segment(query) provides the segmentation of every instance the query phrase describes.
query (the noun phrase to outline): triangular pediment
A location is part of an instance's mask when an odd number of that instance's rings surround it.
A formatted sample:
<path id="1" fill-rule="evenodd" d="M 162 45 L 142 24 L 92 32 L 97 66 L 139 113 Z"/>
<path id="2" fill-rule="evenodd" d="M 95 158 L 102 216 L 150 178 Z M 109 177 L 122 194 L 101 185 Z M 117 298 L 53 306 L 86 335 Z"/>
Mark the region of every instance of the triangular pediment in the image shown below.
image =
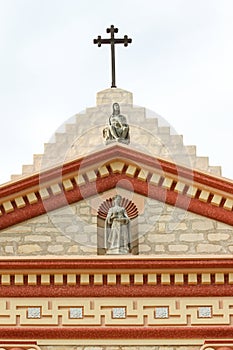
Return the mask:
<path id="1" fill-rule="evenodd" d="M 82 158 L 75 159 L 62 165 L 2 186 L 0 190 L 1 200 L 1 216 L 0 221 L 1 229 L 8 227 L 45 213 L 65 206 L 110 190 L 116 187 L 123 188 L 149 198 L 157 200 L 193 213 L 225 223 L 233 226 L 233 183 L 228 180 L 182 166 L 157 157 L 153 157 L 117 144 Z"/>

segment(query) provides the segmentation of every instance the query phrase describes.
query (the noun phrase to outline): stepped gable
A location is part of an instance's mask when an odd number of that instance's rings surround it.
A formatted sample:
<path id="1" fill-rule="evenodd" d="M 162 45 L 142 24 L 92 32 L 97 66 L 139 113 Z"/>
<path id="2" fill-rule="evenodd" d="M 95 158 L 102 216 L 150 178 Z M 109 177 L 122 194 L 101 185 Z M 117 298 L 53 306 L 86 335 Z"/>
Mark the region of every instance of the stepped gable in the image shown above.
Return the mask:
<path id="1" fill-rule="evenodd" d="M 26 176 L 34 174 L 62 163 L 63 164 L 73 159 L 79 158 L 91 153 L 105 148 L 106 147 L 103 143 L 102 131 L 112 111 L 112 104 L 117 101 L 121 107 L 121 113 L 126 116 L 130 127 L 130 143 L 129 148 L 138 150 L 149 155 L 166 159 L 177 164 L 186 165 L 187 167 L 210 173 L 221 177 L 221 168 L 218 166 L 210 166 L 208 157 L 200 157 L 196 155 L 196 146 L 185 146 L 183 143 L 183 137 L 172 132 L 169 126 L 160 125 L 161 118 L 155 113 L 144 108 L 133 105 L 133 97 L 132 93 L 118 88 L 102 90 L 97 94 L 96 107 L 87 108 L 85 112 L 75 115 L 70 122 L 64 125 L 65 132 L 57 132 L 54 136 L 54 141 L 44 144 L 44 155 L 38 154 L 34 155 L 32 165 L 23 165 L 22 170 L 22 174 L 12 175 L 11 180 L 14 181 Z"/>

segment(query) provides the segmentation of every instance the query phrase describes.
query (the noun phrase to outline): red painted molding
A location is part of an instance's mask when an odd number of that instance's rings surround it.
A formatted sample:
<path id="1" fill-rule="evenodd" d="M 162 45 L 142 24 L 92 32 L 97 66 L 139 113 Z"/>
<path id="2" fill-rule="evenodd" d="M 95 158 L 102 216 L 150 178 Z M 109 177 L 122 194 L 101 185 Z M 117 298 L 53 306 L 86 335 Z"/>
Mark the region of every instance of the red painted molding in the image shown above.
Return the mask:
<path id="1" fill-rule="evenodd" d="M 5 185 L 0 188 L 0 197 L 4 197 L 31 187 L 38 185 L 40 179 L 40 183 L 47 182 L 61 176 L 78 171 L 81 164 L 83 168 L 88 167 L 94 164 L 105 163 L 109 160 L 116 158 L 125 158 L 135 162 L 137 164 L 144 164 L 153 168 L 162 170 L 165 172 L 184 177 L 184 178 L 193 180 L 208 186 L 210 186 L 233 194 L 233 182 L 223 178 L 216 177 L 212 175 L 187 168 L 187 167 L 175 164 L 165 160 L 153 157 L 131 149 L 124 148 L 118 145 L 105 149 L 74 161 L 55 167 L 52 169 L 22 179 Z"/>
<path id="2" fill-rule="evenodd" d="M 233 326 L 210 326 L 190 327 L 180 326 L 176 327 L 170 326 L 163 327 L 159 326 L 153 327 L 142 327 L 138 326 L 138 327 L 68 327 L 19 327 L 15 328 L 11 327 L 0 327 L 0 338 L 3 339 L 47 339 L 204 339 L 216 338 L 221 339 L 232 338 L 233 330 Z"/>
<path id="3" fill-rule="evenodd" d="M 3 270 L 39 270 L 57 269 L 61 270 L 74 269 L 86 270 L 103 269 L 103 272 L 108 269 L 115 273 L 122 269 L 135 269 L 140 270 L 144 269 L 148 271 L 153 270 L 166 269 L 175 273 L 177 269 L 200 269 L 199 273 L 203 272 L 204 269 L 210 269 L 212 273 L 214 273 L 213 269 L 233 269 L 233 258 L 214 258 L 208 257 L 204 258 L 200 257 L 193 258 L 189 257 L 181 258 L 182 257 L 174 258 L 157 258 L 145 257 L 125 258 L 121 256 L 119 259 L 104 256 L 103 258 L 95 258 L 91 257 L 85 258 L 76 258 L 74 259 L 70 258 L 64 259 L 63 257 L 53 258 L 55 257 L 49 258 L 42 257 L 36 258 L 27 258 L 21 257 L 17 259 L 11 258 L 0 259 L 0 269 Z"/>
<path id="4" fill-rule="evenodd" d="M 154 186 L 147 182 L 141 181 L 136 178 L 131 178 L 123 174 L 111 174 L 106 178 L 97 178 L 96 182 L 83 185 L 80 192 L 79 187 L 74 184 L 74 189 L 55 196 L 52 195 L 44 201 L 38 198 L 38 202 L 34 204 L 28 204 L 22 208 L 14 208 L 13 212 L 6 214 L 4 212 L 0 218 L 0 230 L 13 225 L 43 214 L 47 211 L 54 210 L 69 204 L 77 202 L 83 199 L 108 190 L 114 188 L 117 184 L 126 189 L 131 190 L 132 185 L 136 193 L 173 205 L 203 216 L 223 222 L 233 226 L 233 212 L 209 203 L 202 202 L 198 199 L 188 197 L 184 194 L 178 194 L 172 190 L 167 190 L 161 187 Z M 13 183 L 7 184 L 0 188 L 0 198 L 11 196 L 20 192 L 28 190 L 33 187 L 35 188 L 45 183 L 56 179 L 61 182 L 63 176 L 74 173 L 78 173 L 80 166 L 84 168 L 100 164 L 104 164 L 110 160 L 119 159 L 123 159 L 127 162 L 133 162 L 164 171 L 167 174 L 177 175 L 186 179 L 195 181 L 203 185 L 210 186 L 214 188 L 228 193 L 233 195 L 233 182 L 207 174 L 192 170 L 182 166 L 178 166 L 170 162 L 152 157 L 139 152 L 118 146 L 111 147 L 83 158 L 73 161 L 36 175 L 31 176 Z M 123 179 L 128 181 L 119 181 Z"/>
<path id="5" fill-rule="evenodd" d="M 0 268 L 6 275 L 7 272 L 12 276 L 10 285 L 0 284 L 0 297 L 77 297 L 97 297 L 101 296 L 110 297 L 150 297 L 204 297 L 209 296 L 218 297 L 227 296 L 231 297 L 233 294 L 233 284 L 228 281 L 228 272 L 232 271 L 233 265 L 233 259 L 224 259 L 220 258 L 210 259 L 199 258 L 193 259 L 169 258 L 165 259 L 137 258 L 122 258 L 120 259 L 103 257 L 105 258 L 77 259 L 21 259 L 10 260 L 8 259 L 0 260 Z M 66 284 L 66 270 L 77 275 L 77 279 L 75 285 Z M 129 285 L 121 284 L 119 274 L 123 271 L 131 275 Z M 102 285 L 94 285 L 94 279 L 95 270 L 99 273 L 100 269 L 104 276 Z M 89 285 L 81 285 L 79 274 L 86 271 L 90 275 Z M 50 285 L 45 285 L 41 284 L 39 275 L 45 273 L 51 273 Z M 203 284 L 201 281 L 201 275 L 202 271 L 209 272 L 212 276 L 210 284 Z M 142 285 L 138 285 L 134 283 L 134 276 L 135 271 L 144 274 L 144 281 Z M 180 285 L 174 283 L 174 274 L 182 271 L 184 275 L 184 282 Z M 153 285 L 148 283 L 146 274 L 152 272 L 157 274 L 157 284 Z M 64 277 L 63 285 L 55 285 L 53 275 L 55 273 L 62 273 Z M 225 281 L 221 284 L 215 283 L 214 274 L 217 272 L 225 273 Z M 28 285 L 27 274 L 36 273 L 38 276 L 36 285 Z M 13 274 L 24 274 L 24 285 L 19 285 L 15 284 Z M 108 285 L 106 275 L 109 273 L 116 273 L 116 285 Z M 197 275 L 197 284 L 192 284 L 188 282 L 188 273 L 195 271 Z M 170 284 L 163 284 L 161 281 L 161 273 L 167 273 L 171 274 Z"/>
<path id="6" fill-rule="evenodd" d="M 29 286 L 30 285 L 18 286 L 13 285 L 7 286 L 0 286 L 0 297 L 36 297 L 34 298 L 46 297 L 50 298 L 57 297 L 79 297 L 83 298 L 88 297 L 140 297 L 144 298 L 149 297 L 209 297 L 231 297 L 233 294 L 233 285 L 163 285 L 132 285 L 134 284 L 126 285 L 112 285 L 94 286 L 94 284 L 82 286 L 78 284 L 74 286 L 66 285 L 59 286 L 51 284 L 50 286 L 41 285 Z"/>
<path id="7" fill-rule="evenodd" d="M 54 210 L 79 201 L 84 198 L 88 198 L 94 195 L 108 190 L 114 188 L 118 183 L 124 188 L 130 190 L 132 184 L 135 192 L 142 195 L 161 201 L 165 202 L 168 204 L 179 207 L 197 214 L 226 223 L 226 224 L 233 225 L 233 212 L 226 210 L 221 207 L 214 206 L 208 203 L 204 203 L 197 199 L 191 199 L 185 196 L 163 188 L 153 186 L 147 183 L 134 178 L 130 178 L 123 174 L 113 174 L 111 178 L 106 181 L 106 178 L 99 179 L 94 183 L 89 183 L 83 186 L 82 185 L 82 195 L 78 187 L 76 187 L 70 191 L 62 193 L 56 196 L 52 196 L 46 200 L 46 208 L 44 207 L 45 203 L 40 200 L 36 203 L 31 205 L 27 205 L 21 209 L 16 208 L 12 213 L 4 214 L 0 217 L 0 229 L 3 229 L 13 225 L 24 221 L 43 214 L 49 211 Z M 123 182 L 121 180 L 123 179 L 128 180 Z"/>

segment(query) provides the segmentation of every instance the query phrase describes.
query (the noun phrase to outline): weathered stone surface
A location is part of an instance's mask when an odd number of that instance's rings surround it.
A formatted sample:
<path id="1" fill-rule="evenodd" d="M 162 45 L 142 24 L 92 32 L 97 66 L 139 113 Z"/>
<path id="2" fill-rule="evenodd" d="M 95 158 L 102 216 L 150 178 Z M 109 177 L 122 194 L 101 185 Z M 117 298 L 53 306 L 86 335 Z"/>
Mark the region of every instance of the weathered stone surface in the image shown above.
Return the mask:
<path id="1" fill-rule="evenodd" d="M 32 232 L 32 227 L 29 223 L 29 225 L 24 224 L 26 225 L 16 225 L 11 227 L 10 230 L 11 233 L 16 233 L 20 232 L 25 233 Z"/>
<path id="2" fill-rule="evenodd" d="M 56 238 L 56 242 L 63 243 L 70 243 L 71 240 L 69 240 L 71 239 L 65 236 L 59 236 L 57 237 Z"/>
<path id="3" fill-rule="evenodd" d="M 165 252 L 165 246 L 163 245 L 155 245 L 155 252 Z"/>
<path id="4" fill-rule="evenodd" d="M 68 253 L 78 253 L 79 251 L 79 247 L 76 245 L 72 245 L 74 246 L 70 246 L 68 250 Z"/>
<path id="5" fill-rule="evenodd" d="M 152 233 L 154 234 L 150 233 L 152 234 L 148 234 L 148 241 L 153 242 L 160 242 L 158 243 L 164 242 L 168 243 L 174 241 L 175 241 L 175 234 L 158 234 Z"/>
<path id="6" fill-rule="evenodd" d="M 151 247 L 145 244 L 141 244 L 140 247 L 140 252 L 143 253 L 149 253 L 147 252 L 151 251 Z"/>
<path id="7" fill-rule="evenodd" d="M 181 234 L 180 237 L 180 241 L 183 242 L 181 241 L 192 242 L 203 241 L 204 237 L 203 233 L 189 233 L 185 234 Z"/>
<path id="8" fill-rule="evenodd" d="M 222 248 L 221 245 L 205 244 L 198 244 L 197 247 L 197 253 L 215 253 L 220 252 Z"/>
<path id="9" fill-rule="evenodd" d="M 87 246 L 80 246 L 80 254 L 83 255 L 81 254 L 86 255 L 96 255 L 96 249 L 95 247 Z"/>
<path id="10" fill-rule="evenodd" d="M 86 215 L 90 215 L 90 207 L 83 207 L 85 208 L 80 208 L 80 213 L 82 216 L 82 214 Z"/>
<path id="11" fill-rule="evenodd" d="M 13 254 L 14 252 L 14 247 L 12 246 L 6 246 L 5 248 L 5 252 L 8 254 Z"/>
<path id="12" fill-rule="evenodd" d="M 177 244 L 175 245 L 169 245 L 168 248 L 170 252 L 186 252 L 188 249 L 189 248 L 188 245 L 185 245 Z"/>
<path id="13" fill-rule="evenodd" d="M 25 236 L 25 242 L 30 242 L 28 241 L 35 242 L 51 242 L 52 238 L 50 236 L 40 235 L 36 234 L 38 235 L 31 235 Z"/>
<path id="14" fill-rule="evenodd" d="M 66 227 L 65 231 L 68 233 L 74 233 L 78 232 L 79 228 L 77 225 L 72 225 L 74 226 L 70 226 Z"/>
<path id="15" fill-rule="evenodd" d="M 177 223 L 169 223 L 168 226 L 169 231 L 183 231 L 187 230 L 187 224 L 183 222 L 179 223 L 179 222 Z"/>
<path id="16" fill-rule="evenodd" d="M 42 248 L 37 244 L 27 244 L 23 245 L 20 245 L 18 248 L 18 254 L 21 255 L 21 254 L 26 255 L 42 252 Z"/>
<path id="17" fill-rule="evenodd" d="M 1 243 L 10 242 L 19 242 L 21 241 L 21 237 L 12 235 L 13 236 L 7 236 L 3 235 L 5 236 L 0 237 L 0 241 Z"/>
<path id="18" fill-rule="evenodd" d="M 166 224 L 162 222 L 159 222 L 159 226 L 158 224 L 159 227 L 158 232 L 165 232 L 166 230 Z"/>
<path id="19" fill-rule="evenodd" d="M 204 218 L 201 219 L 201 220 L 193 222 L 192 225 L 192 229 L 195 231 L 206 231 L 213 230 L 214 228 L 214 224 L 211 220 L 207 220 Z"/>
<path id="20" fill-rule="evenodd" d="M 52 245 L 48 246 L 48 252 L 56 255 L 56 253 L 60 253 L 64 251 L 63 245 Z"/>
<path id="21" fill-rule="evenodd" d="M 46 215 L 42 215 L 37 218 L 37 223 L 46 224 L 49 222 L 49 218 L 48 215 L 44 214 Z"/>
<path id="22" fill-rule="evenodd" d="M 56 232 L 56 228 L 47 226 L 40 226 L 39 224 L 39 227 L 36 227 L 35 230 L 36 233 L 52 233 Z"/>
<path id="23" fill-rule="evenodd" d="M 229 239 L 230 235 L 231 234 L 225 233 L 210 233 L 212 234 L 208 234 L 208 240 L 211 241 L 224 241 Z"/>

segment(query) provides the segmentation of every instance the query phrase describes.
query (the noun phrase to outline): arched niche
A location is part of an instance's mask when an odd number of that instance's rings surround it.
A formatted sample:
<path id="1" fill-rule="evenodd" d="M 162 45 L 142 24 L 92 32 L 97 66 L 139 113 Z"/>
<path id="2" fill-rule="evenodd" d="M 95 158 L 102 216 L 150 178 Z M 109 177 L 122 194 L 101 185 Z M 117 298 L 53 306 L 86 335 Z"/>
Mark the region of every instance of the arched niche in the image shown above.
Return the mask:
<path id="1" fill-rule="evenodd" d="M 108 212 L 111 207 L 113 207 L 113 201 L 114 197 L 111 197 L 102 202 L 98 209 L 97 218 L 97 255 L 105 255 L 107 251 L 105 245 L 105 223 Z M 136 255 L 139 253 L 138 230 L 138 223 L 137 219 L 138 215 L 138 210 L 136 205 L 130 200 L 126 198 L 122 197 L 121 201 L 120 206 L 124 207 L 130 220 L 131 245 L 131 250 L 129 254 Z"/>

